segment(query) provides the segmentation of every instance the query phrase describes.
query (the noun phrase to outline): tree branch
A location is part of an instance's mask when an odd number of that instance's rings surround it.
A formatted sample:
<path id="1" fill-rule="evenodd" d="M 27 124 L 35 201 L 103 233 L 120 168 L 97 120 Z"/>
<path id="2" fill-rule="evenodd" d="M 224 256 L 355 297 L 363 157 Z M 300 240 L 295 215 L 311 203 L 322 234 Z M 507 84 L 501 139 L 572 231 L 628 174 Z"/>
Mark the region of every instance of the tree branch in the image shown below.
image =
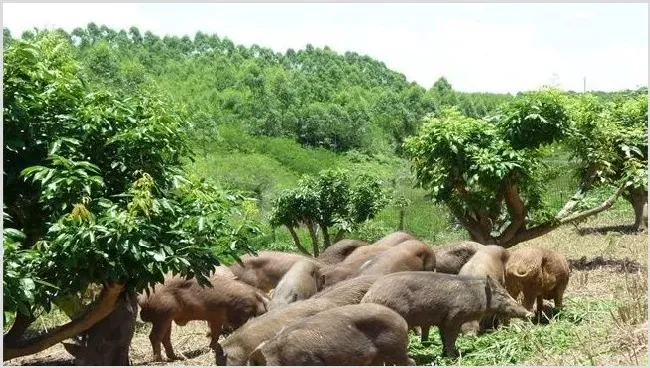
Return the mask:
<path id="1" fill-rule="evenodd" d="M 315 225 L 310 219 L 306 224 L 307 227 L 312 241 L 313 249 L 313 253 L 314 257 L 318 257 L 319 253 L 319 246 L 317 230 L 316 231 Z"/>
<path id="2" fill-rule="evenodd" d="M 479 223 L 472 219 L 465 216 L 459 211 L 452 208 L 452 206 L 448 206 L 458 221 L 462 222 L 461 223 L 470 234 L 473 240 L 477 242 L 482 244 L 486 244 L 489 240 L 489 233 L 487 237 Z"/>
<path id="3" fill-rule="evenodd" d="M 334 241 L 335 243 L 340 241 L 345 238 L 344 237 L 346 233 L 346 231 L 342 229 L 339 229 L 339 230 L 335 236 Z"/>
<path id="4" fill-rule="evenodd" d="M 606 200 L 599 206 L 561 219 L 556 219 L 555 221 L 542 224 L 518 233 L 514 238 L 502 245 L 505 248 L 513 246 L 519 243 L 533 239 L 546 234 L 562 225 L 573 222 L 582 220 L 591 216 L 595 215 L 608 209 L 613 205 L 616 200 L 626 189 L 625 183 L 619 187 L 615 193 Z"/>
<path id="5" fill-rule="evenodd" d="M 526 209 L 524 203 L 521 198 L 516 185 L 514 184 L 505 184 L 504 189 L 504 197 L 509 214 L 511 218 L 511 222 L 498 238 L 498 244 L 506 243 L 514 237 L 525 224 Z"/>
<path id="6" fill-rule="evenodd" d="M 555 217 L 557 219 L 563 218 L 569 214 L 580 202 L 584 195 L 592 186 L 596 171 L 596 165 L 592 165 L 588 168 L 585 181 L 580 185 L 580 187 L 572 197 L 558 213 Z"/>
<path id="7" fill-rule="evenodd" d="M 75 336 L 87 330 L 103 319 L 107 317 L 113 310 L 120 294 L 124 289 L 124 285 L 120 284 L 115 284 L 104 288 L 100 297 L 96 302 L 92 304 L 86 312 L 78 318 L 73 320 L 42 335 L 26 340 L 21 339 L 15 340 L 9 340 L 3 337 L 3 362 L 17 357 L 34 354 L 50 347 L 62 341 Z"/>

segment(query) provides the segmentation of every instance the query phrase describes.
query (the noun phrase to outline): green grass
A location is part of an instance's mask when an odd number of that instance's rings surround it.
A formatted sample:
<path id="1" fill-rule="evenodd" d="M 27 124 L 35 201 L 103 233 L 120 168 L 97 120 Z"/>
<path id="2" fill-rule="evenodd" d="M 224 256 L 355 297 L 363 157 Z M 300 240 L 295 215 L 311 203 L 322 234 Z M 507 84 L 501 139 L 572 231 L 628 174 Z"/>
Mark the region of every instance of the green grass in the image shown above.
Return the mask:
<path id="1" fill-rule="evenodd" d="M 442 345 L 437 328 L 431 330 L 430 339 L 433 343 L 426 347 L 421 344 L 419 336 L 410 335 L 410 356 L 420 365 L 518 365 L 534 356 L 544 355 L 548 356 L 557 355 L 575 348 L 576 342 L 585 335 L 585 326 L 599 321 L 608 316 L 610 312 L 616 310 L 618 302 L 614 300 L 605 300 L 577 299 L 567 299 L 565 309 L 557 315 L 547 324 L 536 325 L 524 320 L 512 320 L 510 325 L 478 336 L 472 336 L 460 335 L 456 343 L 460 356 L 456 358 L 441 358 Z M 597 331 L 591 330 L 591 334 L 595 333 L 603 335 L 604 331 Z"/>

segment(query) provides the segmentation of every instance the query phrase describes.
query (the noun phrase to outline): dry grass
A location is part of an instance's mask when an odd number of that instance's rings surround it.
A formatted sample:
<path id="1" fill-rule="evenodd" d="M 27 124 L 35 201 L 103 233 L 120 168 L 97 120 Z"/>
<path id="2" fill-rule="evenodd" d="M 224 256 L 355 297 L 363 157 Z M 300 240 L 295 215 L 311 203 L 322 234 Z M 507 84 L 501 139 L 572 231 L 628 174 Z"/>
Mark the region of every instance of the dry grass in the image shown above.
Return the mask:
<path id="1" fill-rule="evenodd" d="M 517 365 L 647 365 L 647 317 L 648 313 L 647 292 L 647 235 L 621 231 L 620 224 L 633 222 L 629 213 L 615 213 L 591 220 L 576 227 L 568 226 L 528 243 L 560 251 L 568 258 L 576 259 L 581 257 L 628 258 L 638 261 L 643 265 L 643 272 L 636 274 L 621 273 L 607 267 L 589 271 L 573 271 L 565 298 L 569 310 L 572 315 L 546 326 L 523 325 L 522 335 L 529 339 L 539 333 L 558 334 L 556 346 L 549 346 L 557 337 L 549 336 L 548 342 L 537 343 L 531 356 L 517 361 Z M 207 326 L 206 322 L 191 322 L 182 327 L 173 325 L 172 340 L 175 350 L 184 360 L 173 362 L 151 362 L 151 346 L 148 339 L 151 324 L 138 323 L 131 348 L 131 357 L 133 365 L 214 365 L 214 356 L 208 348 Z M 72 357 L 59 344 L 37 354 L 4 363 L 8 365 L 71 365 Z M 44 328 L 62 322 L 59 317 L 44 318 L 39 326 Z M 614 231 L 602 231 L 608 227 Z M 588 318 L 596 314 L 598 318 Z M 580 322 L 566 322 L 575 320 Z"/>

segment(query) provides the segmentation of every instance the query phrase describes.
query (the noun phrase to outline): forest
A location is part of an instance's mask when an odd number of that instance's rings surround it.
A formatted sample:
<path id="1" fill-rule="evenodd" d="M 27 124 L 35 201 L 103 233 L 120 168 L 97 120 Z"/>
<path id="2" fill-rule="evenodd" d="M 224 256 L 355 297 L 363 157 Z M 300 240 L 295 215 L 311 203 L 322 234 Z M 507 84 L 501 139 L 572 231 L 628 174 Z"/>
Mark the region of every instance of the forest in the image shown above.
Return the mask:
<path id="1" fill-rule="evenodd" d="M 121 31 L 92 23 L 72 30 L 32 30 L 16 36 L 4 28 L 3 193 L 3 240 L 4 360 L 40 353 L 70 338 L 101 336 L 108 328 L 100 323 L 170 272 L 193 276 L 203 284 L 214 265 L 231 263 L 248 253 L 265 250 L 294 252 L 316 257 L 334 243 L 347 238 L 375 242 L 392 231 L 406 231 L 434 246 L 464 239 L 509 248 L 521 243 L 552 239 L 557 244 L 582 242 L 570 226 L 623 226 L 627 230 L 604 236 L 597 231 L 595 244 L 632 243 L 638 247 L 647 229 L 647 89 L 586 93 L 547 86 L 514 94 L 457 91 L 444 76 L 425 88 L 369 56 L 306 45 L 303 49 L 273 50 L 256 45 L 245 47 L 224 36 L 199 32 L 192 36 L 161 36 L 133 27 Z M 419 364 L 524 364 L 548 352 L 542 350 L 511 353 L 509 362 L 478 354 L 465 361 L 435 360 L 429 347 L 417 345 L 411 350 Z M 583 305 L 619 310 L 630 307 L 576 298 Z M 548 335 L 582 328 L 561 319 Z M 641 309 L 625 320 L 632 327 L 646 320 Z M 567 251 L 574 258 L 597 256 L 584 248 Z M 476 336 L 475 345 L 498 343 L 497 338 Z M 557 364 L 587 364 L 583 357 Z M 47 332 L 30 333 L 45 320 Z M 131 326 L 138 340 L 141 327 L 133 319 Z M 517 340 L 512 344 L 521 350 L 529 340 Z M 512 328 L 498 333 L 514 338 Z M 621 259 L 620 246 L 610 256 Z M 567 319 L 580 319 L 570 310 Z"/>

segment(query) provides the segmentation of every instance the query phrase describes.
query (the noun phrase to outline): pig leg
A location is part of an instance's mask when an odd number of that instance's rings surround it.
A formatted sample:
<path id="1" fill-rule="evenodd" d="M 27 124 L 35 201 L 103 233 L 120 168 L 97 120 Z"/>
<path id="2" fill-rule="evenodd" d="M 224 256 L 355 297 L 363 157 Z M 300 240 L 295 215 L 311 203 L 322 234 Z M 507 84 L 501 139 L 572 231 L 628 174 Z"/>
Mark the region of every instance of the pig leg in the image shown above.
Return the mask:
<path id="1" fill-rule="evenodd" d="M 544 310 L 543 295 L 541 294 L 539 294 L 536 299 L 537 307 L 537 322 L 540 323 L 544 314 Z"/>
<path id="2" fill-rule="evenodd" d="M 208 323 L 211 331 L 211 337 L 210 348 L 215 349 L 218 344 L 218 340 L 221 334 L 222 330 L 222 322 L 220 321 L 212 321 Z"/>
<path id="3" fill-rule="evenodd" d="M 168 330 L 171 330 L 171 319 L 160 322 L 154 322 L 153 325 L 152 330 L 149 336 L 150 341 L 152 345 L 153 353 L 153 361 L 162 361 L 161 349 L 160 345 L 164 338 Z"/>
<path id="4" fill-rule="evenodd" d="M 424 346 L 426 344 L 430 344 L 431 342 L 429 341 L 430 325 L 422 325 L 421 328 L 421 342 Z M 400 364 L 398 365 L 402 365 L 404 364 Z"/>
<path id="5" fill-rule="evenodd" d="M 179 360 L 178 356 L 176 356 L 171 343 L 171 325 L 170 323 L 170 328 L 167 329 L 167 331 L 164 336 L 162 342 L 164 348 L 168 359 L 171 360 Z"/>
<path id="6" fill-rule="evenodd" d="M 443 337 L 443 356 L 446 356 L 454 358 L 458 356 L 458 352 L 456 348 L 456 341 L 460 331 L 460 323 L 455 321 L 451 321 L 445 324 L 441 329 L 441 337 Z"/>

